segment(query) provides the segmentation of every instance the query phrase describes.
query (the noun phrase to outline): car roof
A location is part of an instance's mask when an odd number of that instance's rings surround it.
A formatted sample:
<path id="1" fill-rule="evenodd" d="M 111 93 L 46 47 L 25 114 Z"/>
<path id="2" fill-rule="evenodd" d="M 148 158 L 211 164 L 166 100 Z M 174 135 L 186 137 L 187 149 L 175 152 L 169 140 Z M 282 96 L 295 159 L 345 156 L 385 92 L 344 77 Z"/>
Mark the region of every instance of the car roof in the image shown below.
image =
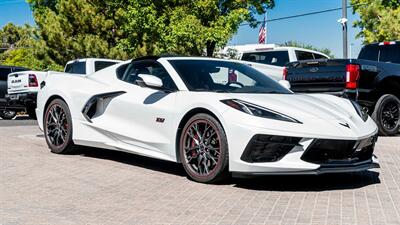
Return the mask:
<path id="1" fill-rule="evenodd" d="M 84 62 L 89 60 L 100 61 L 116 62 L 124 62 L 120 60 L 111 59 L 101 58 L 80 58 L 82 59 L 77 59 L 68 61 L 66 64 L 70 64 L 76 62 Z"/>
<path id="2" fill-rule="evenodd" d="M 0 68 L 4 68 L 15 69 L 19 69 L 30 70 L 30 69 L 23 67 L 15 66 L 1 65 L 0 64 Z"/>

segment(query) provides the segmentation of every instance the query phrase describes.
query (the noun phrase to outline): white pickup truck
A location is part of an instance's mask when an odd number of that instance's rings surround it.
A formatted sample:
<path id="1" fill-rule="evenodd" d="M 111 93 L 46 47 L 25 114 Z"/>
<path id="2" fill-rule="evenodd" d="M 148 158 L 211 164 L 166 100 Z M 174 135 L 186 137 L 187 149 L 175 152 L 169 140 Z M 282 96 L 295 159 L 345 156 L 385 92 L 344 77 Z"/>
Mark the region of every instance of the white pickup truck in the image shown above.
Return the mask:
<path id="1" fill-rule="evenodd" d="M 40 89 L 40 84 L 45 80 L 47 76 L 51 75 L 51 71 L 47 72 L 37 71 L 21 71 L 8 74 L 7 86 L 8 86 L 6 98 L 9 105 L 24 105 L 28 114 L 31 118 L 36 119 L 35 111 L 37 94 Z M 85 59 L 80 59 L 67 62 L 63 72 L 68 73 L 86 75 L 91 74 L 107 67 L 118 63 L 123 61 L 106 59 L 90 58 Z"/>
<path id="2" fill-rule="evenodd" d="M 245 44 L 247 45 L 227 46 L 219 53 L 226 58 L 230 58 L 240 60 L 247 61 L 249 65 L 278 81 L 283 79 L 284 68 L 287 63 L 301 60 L 316 59 L 329 59 L 329 56 L 317 51 L 294 47 L 281 46 L 274 44 Z"/>

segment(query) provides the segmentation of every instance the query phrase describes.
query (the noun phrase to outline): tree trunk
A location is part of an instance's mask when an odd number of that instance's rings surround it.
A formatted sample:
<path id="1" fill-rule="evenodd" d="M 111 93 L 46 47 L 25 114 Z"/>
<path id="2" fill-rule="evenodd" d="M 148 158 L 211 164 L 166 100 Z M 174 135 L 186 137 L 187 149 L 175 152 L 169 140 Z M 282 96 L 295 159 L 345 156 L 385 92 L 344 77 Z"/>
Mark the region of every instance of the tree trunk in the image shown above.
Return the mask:
<path id="1" fill-rule="evenodd" d="M 213 56 L 216 45 L 216 43 L 214 42 L 207 42 L 206 47 L 206 53 L 207 57 L 211 57 Z"/>

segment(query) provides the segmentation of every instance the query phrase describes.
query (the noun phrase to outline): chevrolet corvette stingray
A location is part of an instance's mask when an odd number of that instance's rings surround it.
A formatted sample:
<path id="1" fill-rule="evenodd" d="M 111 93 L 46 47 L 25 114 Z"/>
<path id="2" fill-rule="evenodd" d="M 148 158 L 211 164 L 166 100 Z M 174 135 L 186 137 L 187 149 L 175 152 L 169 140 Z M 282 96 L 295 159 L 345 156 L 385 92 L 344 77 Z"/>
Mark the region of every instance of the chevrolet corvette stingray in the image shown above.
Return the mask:
<path id="1" fill-rule="evenodd" d="M 153 57 L 149 56 L 128 61 L 106 68 L 90 75 L 81 76 L 55 72 L 40 84 L 41 90 L 38 95 L 38 103 L 36 111 L 40 128 L 44 131 L 46 142 L 53 153 L 67 153 L 75 150 L 80 146 L 89 146 L 133 153 L 149 157 L 181 163 L 190 178 L 199 182 L 212 183 L 231 175 L 312 174 L 350 172 L 362 171 L 379 166 L 373 153 L 378 131 L 375 123 L 356 103 L 344 98 L 320 94 L 307 95 L 294 93 L 279 83 L 242 62 L 200 57 Z"/>

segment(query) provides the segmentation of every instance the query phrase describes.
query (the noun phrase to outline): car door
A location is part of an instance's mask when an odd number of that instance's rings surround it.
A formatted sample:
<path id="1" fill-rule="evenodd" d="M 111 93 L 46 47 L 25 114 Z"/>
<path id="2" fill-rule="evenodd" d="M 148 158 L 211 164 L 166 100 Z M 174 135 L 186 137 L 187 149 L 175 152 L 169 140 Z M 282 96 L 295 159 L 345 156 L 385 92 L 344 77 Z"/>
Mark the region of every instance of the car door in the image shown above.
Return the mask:
<path id="1" fill-rule="evenodd" d="M 118 86 L 127 93 L 120 95 L 111 101 L 103 118 L 107 120 L 107 130 L 113 133 L 120 143 L 126 147 L 127 145 L 134 152 L 155 157 L 171 160 L 175 154 L 175 116 L 176 112 L 175 103 L 177 87 L 165 68 L 158 62 L 154 60 L 144 60 L 131 63 L 118 78 L 120 79 Z M 164 82 L 162 88 L 155 88 L 140 86 L 141 81 L 139 74 L 144 74 L 156 76 Z"/>

